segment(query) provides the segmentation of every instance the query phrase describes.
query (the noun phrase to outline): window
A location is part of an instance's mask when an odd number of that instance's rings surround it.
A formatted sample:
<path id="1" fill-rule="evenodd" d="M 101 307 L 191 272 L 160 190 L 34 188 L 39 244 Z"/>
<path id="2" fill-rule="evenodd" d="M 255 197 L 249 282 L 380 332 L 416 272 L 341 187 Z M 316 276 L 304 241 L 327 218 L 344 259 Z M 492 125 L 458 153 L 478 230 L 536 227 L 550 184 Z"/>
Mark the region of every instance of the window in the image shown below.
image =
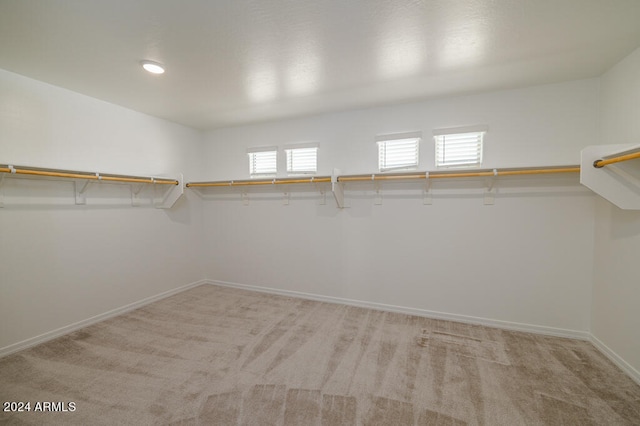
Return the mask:
<path id="1" fill-rule="evenodd" d="M 285 148 L 287 169 L 287 173 L 291 175 L 300 174 L 312 174 L 317 172 L 317 155 L 318 147 L 315 145 L 300 145 L 300 146 Z"/>
<path id="2" fill-rule="evenodd" d="M 387 135 L 379 136 L 376 138 L 378 146 L 378 157 L 379 169 L 381 172 L 393 170 L 410 169 L 418 168 L 418 154 L 419 142 L 421 137 L 421 133 L 403 133 L 405 134 Z"/>
<path id="3" fill-rule="evenodd" d="M 469 128 L 447 129 L 434 131 L 435 145 L 436 167 L 478 167 L 482 164 L 483 138 L 487 128 L 476 127 L 474 128 Z"/>
<path id="4" fill-rule="evenodd" d="M 248 151 L 249 163 L 250 177 L 254 178 L 275 176 L 277 172 L 277 147 L 266 147 L 264 148 L 250 148 Z"/>

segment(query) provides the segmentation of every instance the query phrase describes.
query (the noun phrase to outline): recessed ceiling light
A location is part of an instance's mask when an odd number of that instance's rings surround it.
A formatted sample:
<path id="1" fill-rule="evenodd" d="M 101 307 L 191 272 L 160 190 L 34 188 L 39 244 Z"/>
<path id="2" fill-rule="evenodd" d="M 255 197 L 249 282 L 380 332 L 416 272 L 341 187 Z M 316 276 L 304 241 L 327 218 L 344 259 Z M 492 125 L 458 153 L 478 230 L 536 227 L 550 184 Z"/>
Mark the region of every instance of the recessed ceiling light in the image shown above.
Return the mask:
<path id="1" fill-rule="evenodd" d="M 142 67 L 147 71 L 154 74 L 163 74 L 165 71 L 164 67 L 162 64 L 152 61 L 146 60 L 142 60 L 141 63 Z"/>

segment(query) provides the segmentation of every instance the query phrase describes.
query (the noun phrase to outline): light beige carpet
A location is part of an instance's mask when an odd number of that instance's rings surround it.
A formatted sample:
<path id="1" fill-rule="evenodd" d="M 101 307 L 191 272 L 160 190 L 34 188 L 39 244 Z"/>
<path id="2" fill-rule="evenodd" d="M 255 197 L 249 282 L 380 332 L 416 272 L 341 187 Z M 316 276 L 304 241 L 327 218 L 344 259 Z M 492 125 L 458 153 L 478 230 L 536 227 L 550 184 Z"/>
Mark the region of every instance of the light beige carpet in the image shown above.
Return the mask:
<path id="1" fill-rule="evenodd" d="M 76 403 L 74 412 L 46 412 L 0 413 L 0 422 L 9 424 L 132 425 L 182 424 L 187 425 L 414 425 L 640 425 L 640 388 L 589 343 L 339 305 L 204 285 L 19 353 L 0 359 L 0 401 L 15 401 Z"/>

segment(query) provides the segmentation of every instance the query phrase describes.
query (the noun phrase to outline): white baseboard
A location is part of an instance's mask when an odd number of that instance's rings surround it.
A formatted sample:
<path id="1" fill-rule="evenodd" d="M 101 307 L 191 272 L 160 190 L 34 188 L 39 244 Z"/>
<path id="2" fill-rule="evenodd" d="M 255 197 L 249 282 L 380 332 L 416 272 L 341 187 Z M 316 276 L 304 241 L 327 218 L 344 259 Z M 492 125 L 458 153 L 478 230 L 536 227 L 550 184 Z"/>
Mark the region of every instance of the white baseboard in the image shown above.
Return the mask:
<path id="1" fill-rule="evenodd" d="M 306 299 L 324 302 L 334 303 L 412 315 L 435 319 L 440 319 L 517 331 L 521 331 L 553 336 L 570 338 L 591 341 L 591 334 L 587 331 L 582 331 L 565 329 L 499 320 L 433 311 L 386 304 L 307 293 L 257 286 L 214 280 L 204 280 L 209 284 L 279 295 Z"/>
<path id="2" fill-rule="evenodd" d="M 595 336 L 591 333 L 591 341 L 594 346 L 598 349 L 610 360 L 620 368 L 628 375 L 640 386 L 640 372 L 628 363 L 621 357 L 611 349 L 607 346 Z"/>
<path id="3" fill-rule="evenodd" d="M 50 331 L 32 338 L 27 339 L 8 346 L 0 348 L 0 357 L 5 356 L 56 338 L 88 326 L 133 310 L 197 286 L 208 283 L 208 280 L 200 280 L 147 298 L 78 322 Z"/>

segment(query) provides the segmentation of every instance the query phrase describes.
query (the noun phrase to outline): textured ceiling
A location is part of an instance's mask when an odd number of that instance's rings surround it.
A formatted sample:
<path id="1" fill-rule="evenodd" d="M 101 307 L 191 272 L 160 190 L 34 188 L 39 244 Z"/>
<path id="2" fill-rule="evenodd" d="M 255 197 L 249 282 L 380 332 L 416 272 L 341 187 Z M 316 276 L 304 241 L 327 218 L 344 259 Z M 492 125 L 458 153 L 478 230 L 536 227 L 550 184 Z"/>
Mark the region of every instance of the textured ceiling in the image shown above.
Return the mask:
<path id="1" fill-rule="evenodd" d="M 597 76 L 640 45 L 640 1 L 634 0 L 206 0 L 0 0 L 0 68 L 199 129 L 204 129 L 433 97 L 524 86 Z M 149 75 L 138 64 L 143 58 L 165 63 L 168 72 L 160 76 Z"/>

